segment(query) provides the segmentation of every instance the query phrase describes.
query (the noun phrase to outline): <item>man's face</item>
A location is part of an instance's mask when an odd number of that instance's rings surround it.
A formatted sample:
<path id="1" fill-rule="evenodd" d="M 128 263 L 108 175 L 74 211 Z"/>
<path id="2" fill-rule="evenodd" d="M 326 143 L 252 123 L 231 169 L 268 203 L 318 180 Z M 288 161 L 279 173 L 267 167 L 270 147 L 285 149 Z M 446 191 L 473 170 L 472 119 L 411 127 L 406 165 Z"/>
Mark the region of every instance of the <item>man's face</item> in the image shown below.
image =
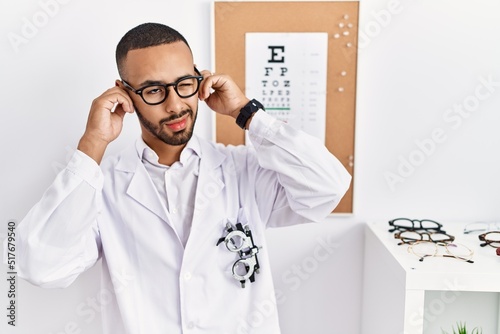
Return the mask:
<path id="1" fill-rule="evenodd" d="M 171 145 L 185 145 L 191 137 L 197 116 L 198 100 L 197 102 L 198 93 L 188 98 L 181 98 L 170 85 L 167 89 L 168 93 L 166 100 L 158 105 L 149 105 L 137 94 L 125 88 L 132 100 L 141 124 L 143 138 L 149 144 L 162 142 Z M 157 46 L 129 51 L 123 65 L 123 79 L 136 90 L 140 90 L 152 82 L 166 84 L 175 82 L 180 78 L 190 75 L 196 75 L 191 52 L 187 45 L 181 41 Z"/>

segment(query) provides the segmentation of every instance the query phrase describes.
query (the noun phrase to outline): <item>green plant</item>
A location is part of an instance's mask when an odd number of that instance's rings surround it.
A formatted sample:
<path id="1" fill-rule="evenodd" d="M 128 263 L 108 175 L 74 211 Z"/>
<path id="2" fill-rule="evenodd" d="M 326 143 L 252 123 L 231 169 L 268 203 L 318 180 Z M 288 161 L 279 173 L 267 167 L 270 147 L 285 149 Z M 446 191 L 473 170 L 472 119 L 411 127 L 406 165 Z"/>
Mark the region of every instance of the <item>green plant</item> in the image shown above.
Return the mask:
<path id="1" fill-rule="evenodd" d="M 468 332 L 465 321 L 464 323 L 458 322 L 456 326 L 456 330 L 452 325 L 453 334 L 482 334 L 482 329 L 477 327 L 473 328 L 471 332 Z M 443 334 L 447 334 L 449 333 L 443 330 L 442 331 Z"/>

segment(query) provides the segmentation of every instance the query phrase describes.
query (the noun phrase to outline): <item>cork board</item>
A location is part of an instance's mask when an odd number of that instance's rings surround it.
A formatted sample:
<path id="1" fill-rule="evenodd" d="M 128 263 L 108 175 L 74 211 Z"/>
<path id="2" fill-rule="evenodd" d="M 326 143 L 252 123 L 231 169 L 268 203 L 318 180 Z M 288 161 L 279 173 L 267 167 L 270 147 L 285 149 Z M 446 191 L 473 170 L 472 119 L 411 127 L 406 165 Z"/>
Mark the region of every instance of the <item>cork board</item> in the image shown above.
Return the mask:
<path id="1" fill-rule="evenodd" d="M 275 2 L 239 1 L 216 1 L 214 5 L 213 36 L 214 40 L 215 72 L 230 74 L 242 90 L 245 91 L 245 32 L 328 32 L 328 50 L 326 112 L 326 126 L 325 145 L 344 165 L 353 176 L 354 167 L 354 143 L 356 86 L 358 24 L 359 1 L 279 1 Z M 234 122 L 234 120 L 216 114 L 215 130 L 217 142 L 235 145 L 244 144 L 245 134 Z M 353 213 L 353 179 L 352 186 L 333 213 Z"/>

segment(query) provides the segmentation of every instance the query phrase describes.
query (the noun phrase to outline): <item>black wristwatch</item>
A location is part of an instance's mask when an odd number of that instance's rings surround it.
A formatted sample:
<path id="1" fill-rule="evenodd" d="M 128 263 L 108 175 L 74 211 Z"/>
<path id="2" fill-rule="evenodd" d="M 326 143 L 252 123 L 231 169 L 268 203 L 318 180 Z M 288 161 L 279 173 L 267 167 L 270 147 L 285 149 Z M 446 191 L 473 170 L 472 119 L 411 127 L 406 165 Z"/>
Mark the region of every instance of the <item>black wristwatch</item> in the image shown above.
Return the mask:
<path id="1" fill-rule="evenodd" d="M 243 129 L 245 129 L 245 126 L 249 118 L 256 112 L 260 109 L 264 110 L 264 106 L 261 103 L 254 99 L 253 99 L 247 103 L 240 111 L 239 115 L 236 119 L 236 124 Z"/>

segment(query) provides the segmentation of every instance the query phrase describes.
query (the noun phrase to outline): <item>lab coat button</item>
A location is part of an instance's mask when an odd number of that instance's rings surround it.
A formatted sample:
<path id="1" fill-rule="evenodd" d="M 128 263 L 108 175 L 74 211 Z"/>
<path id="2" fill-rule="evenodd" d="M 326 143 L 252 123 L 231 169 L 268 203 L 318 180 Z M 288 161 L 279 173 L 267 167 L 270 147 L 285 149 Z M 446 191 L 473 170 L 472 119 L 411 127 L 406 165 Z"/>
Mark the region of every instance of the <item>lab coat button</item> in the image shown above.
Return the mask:
<path id="1" fill-rule="evenodd" d="M 191 273 L 189 272 L 188 272 L 184 274 L 184 279 L 186 280 L 190 280 L 192 277 Z"/>
<path id="2" fill-rule="evenodd" d="M 192 321 L 188 323 L 187 326 L 188 329 L 193 329 L 195 326 L 194 321 L 193 323 Z"/>

